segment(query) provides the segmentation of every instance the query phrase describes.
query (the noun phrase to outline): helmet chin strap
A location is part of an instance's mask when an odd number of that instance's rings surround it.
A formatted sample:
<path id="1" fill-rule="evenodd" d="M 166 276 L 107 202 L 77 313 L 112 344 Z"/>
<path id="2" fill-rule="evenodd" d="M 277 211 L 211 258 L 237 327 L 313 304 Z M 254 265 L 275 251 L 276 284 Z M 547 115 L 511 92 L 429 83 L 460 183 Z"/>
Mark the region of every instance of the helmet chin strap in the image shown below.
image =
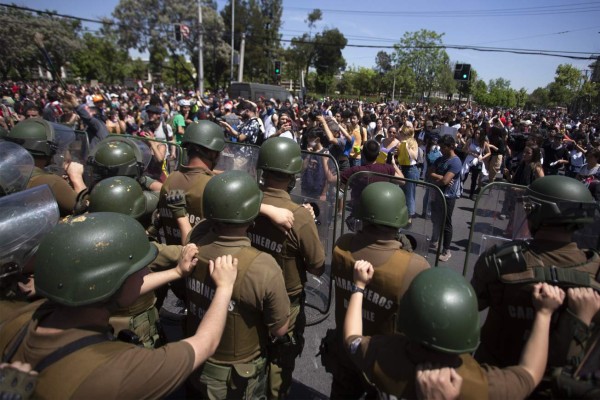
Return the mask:
<path id="1" fill-rule="evenodd" d="M 287 192 L 289 193 L 295 188 L 296 184 L 296 179 L 295 175 L 291 175 L 290 178 L 287 188 Z"/>

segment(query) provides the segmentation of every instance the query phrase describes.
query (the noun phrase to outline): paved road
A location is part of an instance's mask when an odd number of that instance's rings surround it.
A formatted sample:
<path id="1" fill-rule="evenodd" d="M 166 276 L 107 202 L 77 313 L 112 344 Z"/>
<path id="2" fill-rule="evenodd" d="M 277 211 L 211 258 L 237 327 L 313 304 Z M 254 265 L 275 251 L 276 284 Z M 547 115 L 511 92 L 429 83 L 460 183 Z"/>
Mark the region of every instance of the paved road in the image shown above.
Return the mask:
<path id="1" fill-rule="evenodd" d="M 304 351 L 301 357 L 297 362 L 294 374 L 294 383 L 291 393 L 291 399 L 325 399 L 329 396 L 331 381 L 331 375 L 326 373 L 320 362 L 320 357 L 316 357 L 321 339 L 325 334 L 326 330 L 335 327 L 333 315 L 334 309 L 333 303 L 328 318 L 320 324 L 306 328 L 305 336 L 306 341 Z M 453 242 L 451 247 L 452 257 L 447 263 L 438 263 L 442 267 L 449 267 L 462 274 L 474 202 L 464 197 L 457 200 L 453 216 Z M 429 254 L 428 260 L 433 266 L 434 254 Z M 421 202 L 417 200 L 417 213 L 421 212 Z M 419 220 L 415 220 L 413 224 L 418 224 Z M 470 279 L 472 270 L 468 274 Z"/>

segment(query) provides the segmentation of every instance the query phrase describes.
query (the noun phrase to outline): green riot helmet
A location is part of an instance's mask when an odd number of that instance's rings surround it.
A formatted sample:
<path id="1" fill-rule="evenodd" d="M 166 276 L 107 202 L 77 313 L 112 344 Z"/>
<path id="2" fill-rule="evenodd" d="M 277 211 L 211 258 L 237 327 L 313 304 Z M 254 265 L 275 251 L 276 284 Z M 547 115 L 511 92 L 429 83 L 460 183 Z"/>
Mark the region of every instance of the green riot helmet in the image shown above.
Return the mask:
<path id="1" fill-rule="evenodd" d="M 287 138 L 279 137 L 275 137 L 264 142 L 260 149 L 257 164 L 257 169 L 279 172 L 294 175 L 300 173 L 302 169 L 301 147 L 294 140 Z"/>
<path id="2" fill-rule="evenodd" d="M 207 184 L 204 190 L 203 197 L 203 214 L 207 219 L 226 223 L 239 224 L 249 223 L 256 218 L 259 212 L 263 196 L 263 194 L 255 180 L 247 173 L 243 171 L 231 170 L 212 177 Z"/>
<path id="3" fill-rule="evenodd" d="M 479 344 L 480 328 L 477 299 L 473 288 L 463 277 L 451 269 L 439 267 L 425 270 L 419 273 L 412 281 L 407 291 L 401 299 L 397 315 L 396 329 L 404 334 L 412 341 L 433 349 L 446 353 L 460 354 L 473 352 Z"/>
<path id="4" fill-rule="evenodd" d="M 150 243 L 141 224 L 131 217 L 119 213 L 102 212 L 73 217 L 69 217 L 52 229 L 41 241 L 35 261 L 35 286 L 37 293 L 59 304 L 72 307 L 92 304 L 106 301 L 117 292 L 128 277 L 142 269 L 152 262 L 158 253 L 156 247 Z"/>
<path id="5" fill-rule="evenodd" d="M 404 192 L 400 189 L 398 185 L 388 182 L 374 182 L 365 187 L 361 194 L 356 216 L 364 221 L 379 225 L 383 225 L 395 228 L 400 228 L 404 226 L 408 223 L 408 212 Z"/>
<path id="6" fill-rule="evenodd" d="M 146 213 L 146 198 L 140 185 L 135 179 L 128 177 L 122 177 L 118 176 L 104 179 L 96 184 L 90 193 L 88 199 L 89 203 L 88 212 L 115 212 L 131 216 L 133 218 L 138 219 Z"/>
<path id="7" fill-rule="evenodd" d="M 182 140 L 182 145 L 184 148 L 188 144 L 193 144 L 198 145 L 213 151 L 220 152 L 225 148 L 225 142 L 223 128 L 213 122 L 205 120 L 201 120 L 196 123 L 189 124 L 186 128 Z"/>
<path id="8" fill-rule="evenodd" d="M 583 225 L 593 222 L 595 212 L 598 206 L 590 192 L 584 184 L 575 179 L 565 176 L 551 175 L 535 180 L 527 188 L 523 203 L 528 216 L 530 230 L 534 233 L 543 225 L 550 225 L 555 226 L 559 225 L 570 226 L 572 230 L 580 229 Z"/>
<path id="9" fill-rule="evenodd" d="M 56 153 L 58 146 L 54 129 L 52 125 L 47 121 L 41 118 L 30 118 L 18 123 L 9 133 L 4 136 L 5 139 L 16 143 L 28 150 L 33 156 L 50 157 Z"/>
<path id="10" fill-rule="evenodd" d="M 128 138 L 117 136 L 109 136 L 101 141 L 92 151 L 86 163 L 93 169 L 94 179 L 95 182 L 108 177 L 115 176 L 126 176 L 134 178 L 139 178 L 142 174 L 144 170 L 144 164 L 143 157 L 139 148 L 134 141 Z"/>

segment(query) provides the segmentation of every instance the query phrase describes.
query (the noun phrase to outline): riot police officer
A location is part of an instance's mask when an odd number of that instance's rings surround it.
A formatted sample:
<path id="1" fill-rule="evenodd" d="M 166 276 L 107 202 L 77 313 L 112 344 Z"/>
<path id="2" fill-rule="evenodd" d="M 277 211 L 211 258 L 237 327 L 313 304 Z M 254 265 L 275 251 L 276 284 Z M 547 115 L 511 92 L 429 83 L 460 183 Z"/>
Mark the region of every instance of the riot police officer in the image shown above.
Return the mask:
<path id="1" fill-rule="evenodd" d="M 118 176 L 126 176 L 138 180 L 144 189 L 150 191 L 159 191 L 162 183 L 144 174 L 145 169 L 151 158 L 152 157 L 146 145 L 138 146 L 135 140 L 127 137 L 115 136 L 109 136 L 101 141 L 92 151 L 88 157 L 87 161 L 90 177 L 90 187 L 92 187 L 101 180 L 109 177 Z"/>
<path id="2" fill-rule="evenodd" d="M 372 388 L 363 380 L 360 372 L 351 364 L 343 347 L 341 331 L 348 302 L 353 291 L 353 267 L 356 260 L 363 259 L 372 263 L 377 273 L 366 294 L 367 301 L 364 306 L 363 317 L 365 332 L 368 335 L 393 333 L 394 318 L 399 302 L 411 281 L 421 271 L 430 267 L 428 262 L 421 256 L 406 250 L 396 238 L 398 230 L 409 222 L 404 192 L 397 185 L 388 182 L 376 182 L 367 186 L 362 192 L 357 208 L 357 217 L 364 221 L 361 232 L 345 234 L 337 240 L 332 259 L 332 274 L 335 284 L 336 331 L 328 333 L 329 339 L 328 352 L 324 359 L 325 369 L 332 369 L 333 377 L 331 398 L 350 397 L 360 397 L 365 391 L 372 392 Z"/>
<path id="3" fill-rule="evenodd" d="M 291 307 L 290 311 L 289 332 L 278 342 L 274 343 L 269 352 L 270 363 L 269 374 L 269 397 L 274 398 L 286 397 L 292 382 L 292 373 L 294 369 L 295 359 L 302 351 L 304 340 L 303 336 L 306 320 L 304 313 L 304 286 L 309 272 L 318 276 L 323 273 L 325 257 L 323 246 L 319 238 L 315 222 L 306 208 L 293 202 L 288 192 L 292 189 L 296 181 L 296 174 L 300 173 L 302 168 L 302 159 L 300 146 L 292 139 L 278 137 L 269 139 L 261 146 L 256 167 L 261 170 L 264 183 L 261 189 L 264 194 L 263 203 L 287 209 L 294 213 L 294 222 L 292 228 L 286 233 L 264 216 L 259 216 L 252 227 L 247 231 L 254 247 L 273 256 L 282 270 Z"/>
<path id="4" fill-rule="evenodd" d="M 523 202 L 530 230 L 533 236 L 532 241 L 513 241 L 503 245 L 493 247 L 480 256 L 476 264 L 472 281 L 478 300 L 480 310 L 489 309 L 481 334 L 482 343 L 475 355 L 476 360 L 502 366 L 512 365 L 517 362 L 525 343 L 526 334 L 530 329 L 535 316 L 531 300 L 523 289 L 535 282 L 548 282 L 566 288 L 590 288 L 590 290 L 568 289 L 568 306 L 561 309 L 558 317 L 554 322 L 548 363 L 549 367 L 558 367 L 577 362 L 592 333 L 592 321 L 599 322 L 599 301 L 593 302 L 594 290 L 600 291 L 599 275 L 600 259 L 596 251 L 579 249 L 574 239 L 574 233 L 592 221 L 598 206 L 585 185 L 572 178 L 554 175 L 537 179 L 527 187 Z M 590 298 L 586 300 L 578 299 L 579 294 Z"/>
<path id="5" fill-rule="evenodd" d="M 187 125 L 182 141 L 182 145 L 186 150 L 188 159 L 186 165 L 180 166 L 179 170 L 170 174 L 161 189 L 159 204 L 160 219 L 164 236 L 164 242 L 168 244 L 181 244 L 182 240 L 181 228 L 176 218 L 184 216 L 187 210 L 187 217 L 192 228 L 203 218 L 202 208 L 204 188 L 214 174 L 213 170 L 225 145 L 223 130 L 216 124 L 206 120 Z M 174 190 L 184 191 L 186 210 L 181 214 L 174 213 L 167 201 L 167 195 Z"/>
<path id="6" fill-rule="evenodd" d="M 535 320 L 529 340 L 518 365 L 502 369 L 486 365 L 479 365 L 470 354 L 477 346 L 479 339 L 479 317 L 473 289 L 462 276 L 448 268 L 435 268 L 424 270 L 416 276 L 402 297 L 397 314 L 397 328 L 404 335 L 388 335 L 364 336 L 361 312 L 363 301 L 368 299 L 371 281 L 378 273 L 369 262 L 362 260 L 356 262 L 353 280 L 353 288 L 344 324 L 344 342 L 353 362 L 377 388 L 381 398 L 416 398 L 415 377 L 417 364 L 429 364 L 441 368 L 454 368 L 463 379 L 459 397 L 464 399 L 501 398 L 526 398 L 541 380 L 547 358 L 550 322 L 553 312 L 562 304 L 565 294 L 560 288 L 541 283 L 536 285 L 530 295 L 536 309 Z"/>
<path id="7" fill-rule="evenodd" d="M 199 391 L 202 398 L 228 399 L 253 399 L 266 397 L 266 352 L 270 337 L 278 338 L 287 334 L 290 306 L 281 269 L 271 255 L 253 248 L 247 234 L 247 229 L 258 215 L 263 195 L 254 179 L 244 171 L 228 171 L 211 178 L 204 189 L 202 211 L 206 219 L 198 224 L 190 233 L 190 241 L 199 247 L 198 263 L 193 272 L 186 280 L 186 299 L 188 308 L 187 323 L 187 333 L 193 332 L 199 322 L 203 321 L 214 292 L 214 285 L 209 278 L 207 267 L 209 260 L 220 254 L 230 254 L 238 259 L 238 273 L 227 318 L 226 331 L 216 352 L 191 379 L 192 386 Z"/>
<path id="8" fill-rule="evenodd" d="M 135 179 L 124 176 L 116 176 L 104 179 L 94 186 L 89 195 L 87 200 L 89 204 L 87 211 L 92 213 L 99 212 L 114 212 L 127 215 L 136 219 L 146 228 L 148 224 L 147 217 L 149 211 L 155 210 L 157 198 L 152 195 L 147 195 Z M 114 310 L 109 321 L 116 334 L 124 330 L 130 330 L 135 335 L 128 338 L 133 342 L 148 347 L 157 347 L 165 342 L 161 339 L 162 333 L 159 321 L 158 311 L 155 306 L 156 297 L 153 291 L 139 297 L 131 307 L 121 308 Z M 159 251 L 165 256 L 176 260 L 179 255 L 180 249 L 175 246 L 165 246 L 152 243 L 158 246 Z M 164 269 L 163 265 L 154 267 Z M 153 261 L 151 268 L 155 266 Z"/>
<path id="9" fill-rule="evenodd" d="M 35 167 L 27 186 L 29 188 L 46 184 L 50 186 L 60 208 L 61 216 L 65 216 L 71 214 L 75 206 L 77 194 L 86 188 L 83 178 L 83 166 L 75 162 L 71 162 L 65 169 L 73 186 L 72 188 L 63 178 L 43 170 L 52 163 L 52 157 L 56 154 L 59 143 L 52 124 L 40 118 L 31 118 L 17 124 L 12 130 L 4 135 L 4 139 L 18 144 L 25 148 L 34 158 Z"/>
<path id="10" fill-rule="evenodd" d="M 114 307 L 129 307 L 138 296 L 160 285 L 188 274 L 195 263 L 196 246 L 186 246 L 176 268 L 159 273 L 147 274 L 146 266 L 156 257 L 156 248 L 150 244 L 141 225 L 131 217 L 114 213 L 94 213 L 83 216 L 70 217 L 50 231 L 41 242 L 35 264 L 37 293 L 49 300 L 39 307 L 26 307 L 4 324 L 0 333 L 0 349 L 6 362 L 27 361 L 40 373 L 36 393 L 52 398 L 116 398 L 163 397 L 183 382 L 187 376 L 213 353 L 220 340 L 237 271 L 231 257 L 220 257 L 210 263 L 211 279 L 215 288 L 212 302 L 195 334 L 183 341 L 171 344 L 159 350 L 144 349 L 130 344 L 111 340 L 108 318 Z"/>

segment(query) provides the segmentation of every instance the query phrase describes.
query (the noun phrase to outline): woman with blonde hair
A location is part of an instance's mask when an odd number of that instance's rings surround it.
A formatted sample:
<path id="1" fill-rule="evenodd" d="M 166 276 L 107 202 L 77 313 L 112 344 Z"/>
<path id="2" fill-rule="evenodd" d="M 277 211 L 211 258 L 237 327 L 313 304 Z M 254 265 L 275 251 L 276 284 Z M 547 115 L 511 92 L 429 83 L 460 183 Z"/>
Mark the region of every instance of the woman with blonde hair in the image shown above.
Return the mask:
<path id="1" fill-rule="evenodd" d="M 417 167 L 418 149 L 418 144 L 414 136 L 414 129 L 412 123 L 406 120 L 400 128 L 399 133 L 399 138 L 400 142 L 397 147 L 398 163 L 405 178 L 413 180 L 419 180 L 419 171 Z M 415 213 L 415 200 L 416 184 L 414 183 L 408 182 L 401 187 L 405 193 L 406 201 L 409 214 L 409 225 L 412 221 L 412 218 Z"/>

